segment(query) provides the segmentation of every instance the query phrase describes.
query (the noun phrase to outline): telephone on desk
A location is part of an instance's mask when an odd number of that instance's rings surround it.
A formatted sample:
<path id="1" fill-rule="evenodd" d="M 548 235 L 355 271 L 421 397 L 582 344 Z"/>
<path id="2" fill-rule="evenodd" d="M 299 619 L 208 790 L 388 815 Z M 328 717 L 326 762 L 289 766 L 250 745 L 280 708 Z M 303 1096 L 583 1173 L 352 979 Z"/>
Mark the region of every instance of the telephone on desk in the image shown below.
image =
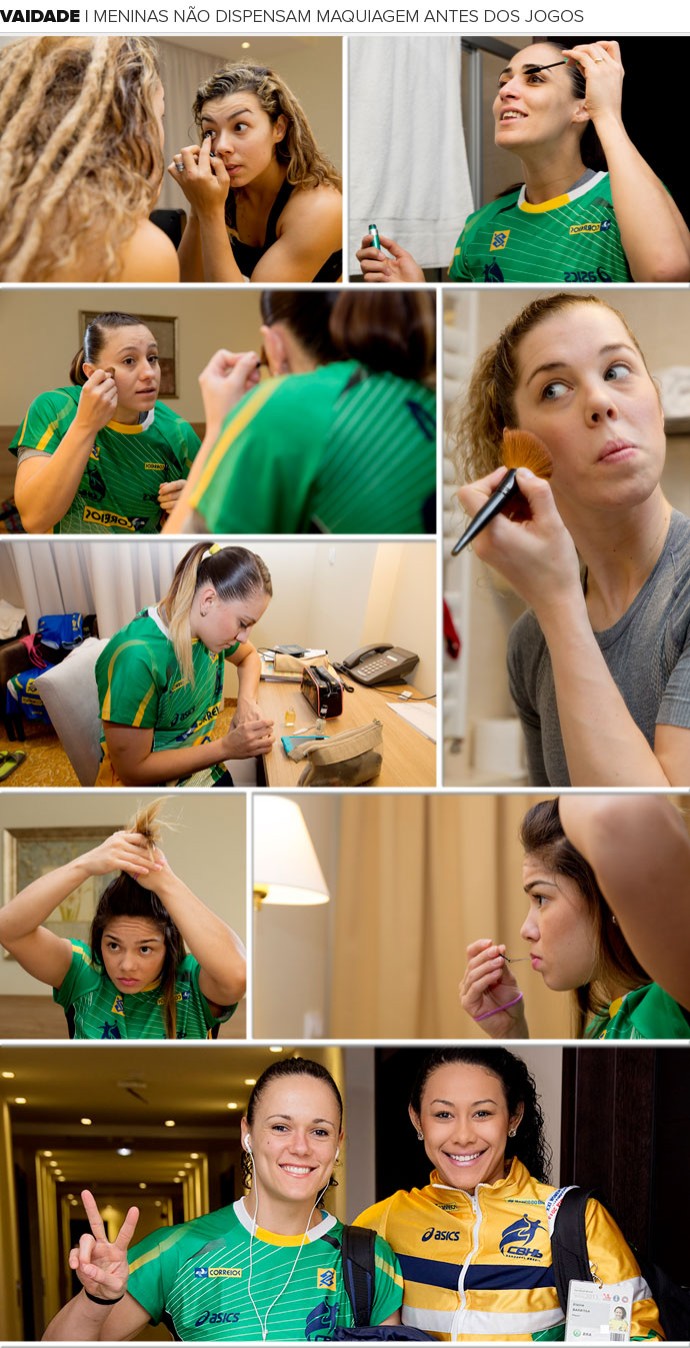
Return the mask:
<path id="1" fill-rule="evenodd" d="M 415 668 L 419 661 L 419 656 L 413 652 L 384 643 L 359 648 L 350 653 L 336 668 L 341 668 L 362 685 L 371 686 L 390 683 L 402 680 Z"/>

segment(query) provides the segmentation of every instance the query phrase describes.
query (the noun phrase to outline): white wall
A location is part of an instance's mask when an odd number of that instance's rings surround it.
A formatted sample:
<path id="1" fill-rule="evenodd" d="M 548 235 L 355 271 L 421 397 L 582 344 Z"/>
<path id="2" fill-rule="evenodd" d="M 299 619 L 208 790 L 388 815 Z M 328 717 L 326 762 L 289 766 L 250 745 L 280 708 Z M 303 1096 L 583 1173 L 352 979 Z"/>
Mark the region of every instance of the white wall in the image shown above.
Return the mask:
<path id="1" fill-rule="evenodd" d="M 284 907 L 267 905 L 254 917 L 254 1034 L 262 1039 L 278 1033 L 286 1039 L 298 1038 L 307 1033 L 313 1036 L 328 1035 L 330 952 L 330 934 L 333 902 L 327 905 L 308 907 Z M 296 796 L 306 822 L 330 892 L 333 896 L 336 890 L 339 840 L 340 798 L 338 794 L 313 791 Z M 262 829 L 262 798 L 254 796 L 254 833 Z M 310 1011 L 320 1018 L 323 1029 L 305 1027 L 305 1015 Z"/>
<path id="2" fill-rule="evenodd" d="M 213 911 L 218 913 L 235 928 L 244 941 L 246 937 L 246 885 L 245 798 L 243 794 L 199 793 L 188 791 L 169 798 L 161 815 L 176 826 L 164 832 L 163 849 L 173 869 Z M 143 796 L 129 791 L 107 792 L 80 792 L 78 796 L 59 792 L 27 793 L 4 790 L 0 802 L 0 848 L 2 852 L 0 874 L 0 902 L 4 902 L 6 830 L 14 828 L 73 827 L 107 824 L 120 829 L 130 820 Z M 0 994 L 51 995 L 51 989 L 33 979 L 0 950 Z"/>

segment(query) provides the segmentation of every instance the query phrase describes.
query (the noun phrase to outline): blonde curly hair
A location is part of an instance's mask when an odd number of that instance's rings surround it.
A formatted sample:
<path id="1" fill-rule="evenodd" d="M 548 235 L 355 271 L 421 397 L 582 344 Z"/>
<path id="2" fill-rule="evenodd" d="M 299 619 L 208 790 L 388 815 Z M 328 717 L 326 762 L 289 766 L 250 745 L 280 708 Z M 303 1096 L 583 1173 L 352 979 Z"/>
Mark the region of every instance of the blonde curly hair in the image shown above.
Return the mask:
<path id="1" fill-rule="evenodd" d="M 275 123 L 282 114 L 288 123 L 285 135 L 276 146 L 277 162 L 287 167 L 287 182 L 301 188 L 313 188 L 326 184 L 342 192 L 342 178 L 333 164 L 319 149 L 306 116 L 298 100 L 282 79 L 272 69 L 254 64 L 237 62 L 221 68 L 199 87 L 192 108 L 197 127 L 201 131 L 201 119 L 204 107 L 210 101 L 246 91 L 254 94 L 271 121 Z M 235 225 L 235 193 L 230 189 L 226 204 L 226 222 L 232 230 Z"/>
<path id="2" fill-rule="evenodd" d="M 644 357 L 636 337 L 621 312 L 596 295 L 559 292 L 537 298 L 524 307 L 501 332 L 497 340 L 481 354 L 475 364 L 465 398 L 449 412 L 448 426 L 459 482 L 473 481 L 490 473 L 502 464 L 501 449 L 504 428 L 517 429 L 517 421 L 514 406 L 514 396 L 518 380 L 518 355 L 520 344 L 525 336 L 547 318 L 576 305 L 599 306 L 607 309 L 619 318 L 644 362 Z"/>
<path id="3" fill-rule="evenodd" d="M 0 280 L 7 282 L 59 280 L 87 250 L 100 258 L 98 281 L 117 280 L 123 247 L 155 204 L 164 170 L 163 148 L 152 101 L 161 83 L 155 46 L 145 37 L 32 37 L 12 43 L 0 52 Z"/>

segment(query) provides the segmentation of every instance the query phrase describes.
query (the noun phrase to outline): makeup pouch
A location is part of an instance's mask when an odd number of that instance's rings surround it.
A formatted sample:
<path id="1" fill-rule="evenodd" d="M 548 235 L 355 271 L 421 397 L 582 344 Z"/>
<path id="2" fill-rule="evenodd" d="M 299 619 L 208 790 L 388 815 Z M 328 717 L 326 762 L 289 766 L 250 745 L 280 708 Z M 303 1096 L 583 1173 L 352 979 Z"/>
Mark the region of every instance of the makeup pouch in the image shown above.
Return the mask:
<path id="1" fill-rule="evenodd" d="M 305 760 L 306 765 L 298 784 L 302 786 L 356 786 L 370 781 L 379 775 L 383 758 L 383 742 L 382 725 L 377 719 L 367 725 L 346 731 L 319 741 L 314 741 L 296 746 L 288 756 L 294 761 Z"/>

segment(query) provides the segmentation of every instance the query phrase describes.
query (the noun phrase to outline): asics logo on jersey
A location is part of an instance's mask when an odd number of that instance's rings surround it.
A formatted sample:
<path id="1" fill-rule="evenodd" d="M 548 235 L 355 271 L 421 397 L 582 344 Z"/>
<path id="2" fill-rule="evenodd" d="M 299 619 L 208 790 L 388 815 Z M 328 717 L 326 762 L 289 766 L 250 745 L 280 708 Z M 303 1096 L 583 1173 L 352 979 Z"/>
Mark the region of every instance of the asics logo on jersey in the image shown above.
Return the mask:
<path id="1" fill-rule="evenodd" d="M 221 1324 L 237 1324 L 239 1320 L 240 1316 L 238 1312 L 211 1312 L 207 1310 L 195 1321 L 195 1327 L 199 1327 L 207 1323 L 212 1325 Z"/>
<path id="2" fill-rule="evenodd" d="M 430 1226 L 423 1234 L 421 1238 L 423 1243 L 425 1243 L 432 1239 L 444 1241 L 459 1241 L 461 1233 L 457 1231 L 441 1230 Z"/>
<path id="3" fill-rule="evenodd" d="M 503 1230 L 499 1246 L 499 1252 L 514 1257 L 533 1259 L 543 1259 L 543 1253 L 537 1248 L 530 1248 L 530 1244 L 535 1238 L 537 1230 L 548 1231 L 538 1219 L 530 1219 L 527 1213 Z"/>

